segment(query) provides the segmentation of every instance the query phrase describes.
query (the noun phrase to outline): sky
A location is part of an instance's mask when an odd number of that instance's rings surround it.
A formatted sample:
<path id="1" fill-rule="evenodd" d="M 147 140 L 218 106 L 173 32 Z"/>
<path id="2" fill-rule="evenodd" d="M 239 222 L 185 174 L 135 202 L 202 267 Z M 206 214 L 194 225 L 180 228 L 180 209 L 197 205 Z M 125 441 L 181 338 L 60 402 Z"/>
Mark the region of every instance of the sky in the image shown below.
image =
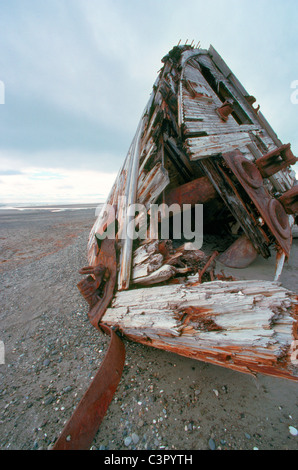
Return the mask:
<path id="1" fill-rule="evenodd" d="M 250 94 L 256 97 L 263 113 L 283 143 L 291 143 L 294 154 L 298 155 L 298 0 L 191 0 L 185 1 L 169 0 L 0 0 L 0 160 L 0 203 L 97 203 L 105 200 L 122 165 L 162 63 L 160 59 L 179 42 L 198 43 L 206 50 L 212 44 Z"/>

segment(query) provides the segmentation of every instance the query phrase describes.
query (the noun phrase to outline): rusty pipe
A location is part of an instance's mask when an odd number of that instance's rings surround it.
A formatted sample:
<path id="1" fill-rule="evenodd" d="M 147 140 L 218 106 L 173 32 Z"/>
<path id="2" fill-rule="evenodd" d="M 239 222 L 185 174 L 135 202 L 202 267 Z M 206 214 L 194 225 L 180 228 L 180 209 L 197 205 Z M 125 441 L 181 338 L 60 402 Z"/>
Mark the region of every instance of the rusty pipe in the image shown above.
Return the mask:
<path id="1" fill-rule="evenodd" d="M 167 194 L 165 196 L 165 203 L 168 205 L 177 204 L 181 205 L 186 204 L 190 204 L 193 206 L 196 204 L 203 204 L 209 202 L 219 196 L 210 181 L 208 177 L 202 177 L 180 186 L 172 190 Z"/>

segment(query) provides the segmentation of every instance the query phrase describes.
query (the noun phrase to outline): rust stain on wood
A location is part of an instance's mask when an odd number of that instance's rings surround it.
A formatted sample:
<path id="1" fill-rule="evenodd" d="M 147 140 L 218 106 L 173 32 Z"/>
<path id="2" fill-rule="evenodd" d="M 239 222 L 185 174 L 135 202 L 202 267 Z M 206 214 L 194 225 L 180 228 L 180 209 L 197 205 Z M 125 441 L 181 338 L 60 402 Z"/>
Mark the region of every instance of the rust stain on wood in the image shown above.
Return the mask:
<path id="1" fill-rule="evenodd" d="M 189 327 L 190 332 L 190 327 L 195 330 L 206 331 L 221 331 L 224 329 L 215 323 L 213 318 L 215 314 L 212 310 L 199 307 L 190 306 L 182 310 L 177 314 L 177 318 L 180 324 L 178 329 L 182 334 L 186 332 L 186 327 Z"/>

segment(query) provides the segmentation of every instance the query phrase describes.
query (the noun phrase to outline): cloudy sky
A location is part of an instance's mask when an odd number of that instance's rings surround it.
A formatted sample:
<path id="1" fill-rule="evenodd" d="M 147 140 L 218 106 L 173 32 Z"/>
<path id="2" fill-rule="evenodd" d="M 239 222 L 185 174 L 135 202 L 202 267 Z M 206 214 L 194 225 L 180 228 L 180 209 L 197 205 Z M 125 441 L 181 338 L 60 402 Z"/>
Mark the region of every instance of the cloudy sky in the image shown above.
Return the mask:
<path id="1" fill-rule="evenodd" d="M 178 42 L 200 41 L 203 48 L 214 46 L 249 92 L 256 97 L 263 113 L 284 143 L 291 142 L 294 153 L 298 156 L 298 104 L 290 100 L 295 91 L 291 86 L 298 78 L 298 0 L 199 0 L 84 0 L 0 0 L 0 101 L 4 91 L 5 104 L 0 104 L 0 203 L 31 202 L 99 202 L 105 198 L 125 157 L 161 65 L 161 58 Z"/>

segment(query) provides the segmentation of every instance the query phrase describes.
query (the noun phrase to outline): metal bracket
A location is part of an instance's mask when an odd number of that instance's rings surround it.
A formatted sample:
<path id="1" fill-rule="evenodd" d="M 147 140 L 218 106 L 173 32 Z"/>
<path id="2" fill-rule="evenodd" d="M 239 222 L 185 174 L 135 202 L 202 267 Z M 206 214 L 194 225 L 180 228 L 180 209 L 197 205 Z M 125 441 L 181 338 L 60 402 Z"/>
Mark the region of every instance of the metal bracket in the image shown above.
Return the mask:
<path id="1" fill-rule="evenodd" d="M 80 270 L 80 274 L 89 276 L 87 278 L 79 282 L 77 286 L 84 298 L 89 303 L 90 309 L 88 314 L 91 324 L 99 330 L 99 324 L 108 306 L 113 298 L 117 275 L 117 266 L 116 255 L 115 240 L 106 238 L 102 241 L 99 253 L 96 258 L 96 266 L 88 266 Z"/>

